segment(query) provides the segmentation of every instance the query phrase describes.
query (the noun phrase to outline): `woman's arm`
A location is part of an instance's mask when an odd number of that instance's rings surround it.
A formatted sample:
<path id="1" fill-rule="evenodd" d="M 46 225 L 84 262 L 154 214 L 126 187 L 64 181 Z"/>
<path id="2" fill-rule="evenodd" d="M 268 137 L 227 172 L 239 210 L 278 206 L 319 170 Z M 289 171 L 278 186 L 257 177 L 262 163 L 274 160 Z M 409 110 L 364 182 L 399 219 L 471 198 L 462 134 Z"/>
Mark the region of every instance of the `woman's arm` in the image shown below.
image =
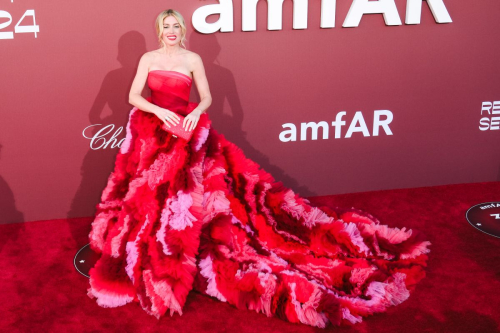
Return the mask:
<path id="1" fill-rule="evenodd" d="M 202 113 L 204 113 L 212 103 L 212 98 L 210 93 L 209 86 L 204 67 L 201 57 L 196 53 L 193 57 L 193 76 L 198 92 L 200 96 L 200 102 L 196 109 L 192 111 L 198 110 Z"/>
<path id="2" fill-rule="evenodd" d="M 201 57 L 197 54 L 193 54 L 191 66 L 192 66 L 193 78 L 195 82 L 198 92 L 200 96 L 200 101 L 198 105 L 184 120 L 183 127 L 189 130 L 194 129 L 197 125 L 200 116 L 208 109 L 212 102 L 212 98 L 210 93 L 209 86 L 205 71 Z"/>
<path id="3" fill-rule="evenodd" d="M 146 83 L 147 79 L 152 55 L 146 52 L 140 59 L 136 75 L 133 81 L 129 95 L 129 103 L 141 110 L 146 112 L 153 113 L 169 127 L 168 120 L 173 125 L 177 124 L 180 119 L 174 112 L 164 109 L 152 103 L 151 103 L 141 96 L 142 91 Z"/>

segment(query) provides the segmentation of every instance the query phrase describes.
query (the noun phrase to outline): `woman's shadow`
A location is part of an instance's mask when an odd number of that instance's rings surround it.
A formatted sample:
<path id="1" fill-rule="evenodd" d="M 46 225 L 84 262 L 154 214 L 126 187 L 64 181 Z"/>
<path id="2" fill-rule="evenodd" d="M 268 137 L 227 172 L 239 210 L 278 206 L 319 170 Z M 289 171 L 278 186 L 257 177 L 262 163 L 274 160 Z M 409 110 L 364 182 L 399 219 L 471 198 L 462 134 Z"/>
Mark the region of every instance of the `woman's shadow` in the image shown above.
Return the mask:
<path id="1" fill-rule="evenodd" d="M 123 129 L 114 142 L 110 142 L 107 147 L 102 146 L 103 141 L 96 141 L 91 148 L 89 141 L 89 149 L 84 157 L 81 169 L 81 182 L 72 201 L 70 209 L 67 214 L 67 218 L 94 216 L 96 205 L 100 202 L 101 194 L 107 183 L 107 179 L 114 168 L 115 159 L 118 152 L 118 144 L 125 136 L 125 130 L 129 113 L 133 106 L 128 103 L 128 95 L 132 81 L 135 75 L 140 57 L 147 51 L 145 37 L 137 31 L 130 31 L 121 36 L 118 42 L 118 54 L 117 59 L 120 63 L 121 67 L 111 71 L 105 76 L 89 113 L 90 124 L 95 126 L 87 128 L 83 134 L 87 137 L 91 137 L 104 127 L 112 124 L 105 132 L 111 132 L 105 137 L 108 139 L 123 126 Z M 73 227 L 69 222 L 69 228 L 76 243 L 81 244 L 87 243 L 87 235 L 81 234 L 81 228 Z M 106 104 L 111 109 L 111 114 L 103 116 Z"/>
<path id="2" fill-rule="evenodd" d="M 276 181 L 281 181 L 286 186 L 302 196 L 307 197 L 317 195 L 307 187 L 298 183 L 295 179 L 291 177 L 282 169 L 275 165 L 271 164 L 269 157 L 255 148 L 248 140 L 242 125 L 244 117 L 244 112 L 239 97 L 234 77 L 232 72 L 218 64 L 217 57 L 219 55 L 221 48 L 216 36 L 218 34 L 208 34 L 208 35 L 192 32 L 189 38 L 190 49 L 194 52 L 198 53 L 202 57 L 210 87 L 213 102 L 207 111 L 212 122 L 213 127 L 230 141 L 242 149 L 246 157 L 256 162 L 266 171 L 271 174 Z M 227 100 L 231 111 L 231 115 L 223 113 L 224 100 Z M 192 94 L 195 100 L 199 101 L 199 96 Z"/>

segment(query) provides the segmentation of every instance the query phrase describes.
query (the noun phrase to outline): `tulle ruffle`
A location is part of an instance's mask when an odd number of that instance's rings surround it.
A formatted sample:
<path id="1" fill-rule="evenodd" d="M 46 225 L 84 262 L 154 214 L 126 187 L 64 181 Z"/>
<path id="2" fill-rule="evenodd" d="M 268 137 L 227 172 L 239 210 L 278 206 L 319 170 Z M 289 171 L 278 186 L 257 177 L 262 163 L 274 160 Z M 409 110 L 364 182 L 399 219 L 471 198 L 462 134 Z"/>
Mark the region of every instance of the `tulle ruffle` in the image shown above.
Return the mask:
<path id="1" fill-rule="evenodd" d="M 89 237 L 92 249 L 102 254 L 100 259 L 90 273 L 89 296 L 95 298 L 101 307 L 114 307 L 135 301 L 148 313 L 158 318 L 168 312 L 181 314 L 188 293 L 193 289 L 243 309 L 248 309 L 293 322 L 324 328 L 327 324 L 358 323 L 364 317 L 405 301 L 419 281 L 424 277 L 429 243 L 414 231 L 387 227 L 370 215 L 353 209 L 345 210 L 311 206 L 308 201 L 274 180 L 272 176 L 246 157 L 241 150 L 212 129 L 207 114 L 202 115 L 190 143 L 177 139 L 161 129 L 161 124 L 155 115 L 135 109 L 130 114 L 126 138 L 117 157 L 114 170 L 103 193 Z"/>

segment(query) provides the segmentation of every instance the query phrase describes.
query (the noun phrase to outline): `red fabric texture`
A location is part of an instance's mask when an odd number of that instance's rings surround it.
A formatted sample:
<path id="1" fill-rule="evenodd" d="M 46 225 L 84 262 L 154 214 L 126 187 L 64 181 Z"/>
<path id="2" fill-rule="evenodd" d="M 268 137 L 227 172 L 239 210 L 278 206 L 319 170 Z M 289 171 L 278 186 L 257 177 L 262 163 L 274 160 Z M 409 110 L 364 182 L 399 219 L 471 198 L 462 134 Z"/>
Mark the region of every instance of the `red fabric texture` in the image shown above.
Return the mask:
<path id="1" fill-rule="evenodd" d="M 326 331 L 373 332 L 454 332 L 458 333 L 481 332 L 500 332 L 500 298 L 496 297 L 500 288 L 500 239 L 489 236 L 473 228 L 465 219 L 467 209 L 479 203 L 497 200 L 500 189 L 500 182 L 493 182 L 371 192 L 308 198 L 312 204 L 319 206 L 356 206 L 373 214 L 393 227 L 401 226 L 402 221 L 408 227 L 421 230 L 433 244 L 426 269 L 426 278 L 421 281 L 409 299 L 398 306 L 388 308 L 386 312 L 373 315 L 356 324 L 343 323 L 341 327 L 327 326 Z M 75 218 L 0 225 L 0 284 L 2 292 L 0 331 L 5 332 L 257 332 L 315 332 L 324 330 L 302 324 L 293 324 L 275 317 L 267 317 L 253 310 L 241 310 L 230 304 L 200 293 L 196 290 L 189 293 L 183 308 L 183 315 L 163 316 L 159 320 L 149 315 L 136 303 L 114 308 L 102 308 L 86 295 L 89 280 L 77 272 L 72 263 L 77 251 L 87 243 L 92 218 Z M 325 302 L 322 306 L 335 312 L 336 302 Z"/>
<path id="2" fill-rule="evenodd" d="M 162 122 L 154 115 L 134 108 L 130 114 L 126 138 L 116 159 L 115 167 L 102 194 L 89 237 L 91 248 L 102 256 L 90 272 L 88 295 L 103 307 L 117 307 L 136 301 L 149 314 L 159 318 L 167 313 L 182 315 L 189 292 L 194 289 L 241 309 L 255 310 L 269 317 L 276 316 L 286 321 L 324 328 L 330 323 L 336 325 L 361 323 L 363 317 L 384 311 L 407 300 L 418 282 L 424 277 L 430 242 L 415 230 L 405 229 L 403 219 L 397 227 L 388 227 L 369 214 L 358 210 L 316 206 L 276 181 L 256 163 L 246 158 L 241 150 L 212 128 L 207 114 L 202 115 L 190 141 L 178 140 L 161 128 Z M 186 116 L 197 105 L 188 101 L 191 79 L 183 74 L 170 71 L 154 71 L 149 74 L 148 83 L 152 91 L 152 102 Z"/>

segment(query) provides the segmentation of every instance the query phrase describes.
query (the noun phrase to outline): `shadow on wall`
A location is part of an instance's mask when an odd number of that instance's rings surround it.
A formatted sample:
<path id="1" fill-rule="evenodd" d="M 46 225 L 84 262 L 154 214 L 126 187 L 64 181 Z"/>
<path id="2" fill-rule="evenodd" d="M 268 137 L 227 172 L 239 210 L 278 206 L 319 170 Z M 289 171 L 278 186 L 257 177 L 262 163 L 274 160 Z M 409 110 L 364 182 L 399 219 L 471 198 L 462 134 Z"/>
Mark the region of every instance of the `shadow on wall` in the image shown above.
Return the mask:
<path id="1" fill-rule="evenodd" d="M 89 124 L 114 124 L 114 131 L 122 125 L 124 129 L 117 141 L 124 137 L 129 111 L 133 108 L 128 102 L 128 95 L 137 67 L 140 57 L 147 51 L 145 37 L 137 31 L 130 31 L 121 36 L 118 42 L 118 52 L 117 59 L 122 67 L 110 71 L 104 78 L 98 93 L 89 112 Z M 114 167 L 114 162 L 119 148 L 111 148 L 111 144 L 107 148 L 91 149 L 89 144 L 89 150 L 85 155 L 81 167 L 81 182 L 72 201 L 70 209 L 67 214 L 68 218 L 91 216 L 95 213 L 95 207 L 100 201 L 101 194 L 107 183 L 108 178 Z M 103 126 L 95 126 L 87 130 L 86 135 L 91 137 Z M 111 110 L 111 115 L 102 117 L 106 103 Z M 73 237 L 77 239 L 76 230 L 70 227 Z"/>
<path id="2" fill-rule="evenodd" d="M 205 35 L 193 31 L 190 37 L 190 49 L 200 55 L 203 60 L 213 100 L 212 104 L 208 110 L 214 128 L 242 149 L 247 157 L 255 161 L 278 181 L 282 181 L 286 186 L 303 196 L 311 196 L 316 195 L 306 187 L 299 186 L 296 180 L 290 177 L 280 168 L 271 164 L 267 156 L 253 147 L 246 137 L 246 133 L 242 130 L 243 111 L 237 91 L 234 77 L 230 71 L 217 63 L 217 57 L 221 49 L 215 34 Z M 90 124 L 115 124 L 115 129 L 122 126 L 125 130 L 129 113 L 133 106 L 128 103 L 128 95 L 137 67 L 140 58 L 147 50 L 144 36 L 138 32 L 132 31 L 123 35 L 118 42 L 118 60 L 122 67 L 109 72 L 105 77 L 89 114 Z M 68 218 L 94 216 L 95 208 L 107 183 L 108 178 L 113 169 L 118 149 L 109 147 L 104 149 L 89 149 L 84 158 L 81 168 L 81 183 L 72 201 L 71 207 L 67 215 Z M 107 103 L 113 114 L 104 118 L 100 117 Z M 223 114 L 223 105 L 226 98 L 231 110 L 231 115 Z M 82 230 L 78 232 L 69 225 L 73 237 L 76 241 Z M 200 101 L 197 92 L 191 95 L 195 101 Z M 118 140 L 126 135 L 123 131 Z M 93 133 L 85 133 L 90 136 L 95 134 L 96 128 Z M 224 82 L 223 86 L 217 82 Z"/>
<path id="3" fill-rule="evenodd" d="M 210 88 L 213 101 L 207 112 L 208 112 L 214 128 L 228 139 L 242 149 L 246 157 L 258 163 L 261 167 L 272 175 L 276 181 L 282 181 L 284 185 L 303 196 L 313 196 L 318 195 L 307 187 L 299 184 L 296 180 L 291 177 L 282 169 L 272 164 L 271 163 L 268 156 L 258 150 L 247 140 L 247 136 L 242 127 L 244 112 L 239 97 L 234 76 L 228 69 L 221 66 L 217 60 L 221 47 L 217 39 L 217 34 L 208 34 L 208 35 L 192 32 L 189 37 L 190 47 L 192 51 L 197 53 L 202 57 Z M 231 115 L 223 113 L 223 106 L 226 99 L 230 107 Z M 218 82 L 224 82 L 224 84 L 218 84 Z"/>
<path id="4" fill-rule="evenodd" d="M 24 214 L 16 208 L 14 193 L 4 178 L 0 174 L 0 224 L 17 223 L 17 225 L 10 228 L 6 232 L 0 244 L 0 251 L 1 253 L 3 248 L 8 241 L 16 242 L 19 238 L 19 236 L 23 231 L 25 227 L 25 224 L 20 222 L 25 222 Z M 1 154 L 3 146 L 0 143 L 0 161 L 1 159 Z"/>
<path id="5" fill-rule="evenodd" d="M 17 209 L 16 207 L 14 194 L 12 190 L 9 185 L 4 178 L 0 174 L 0 213 L 0 224 L 15 223 L 24 222 L 24 214 Z M 1 154 L 3 146 L 0 143 L 0 161 L 1 159 Z"/>

